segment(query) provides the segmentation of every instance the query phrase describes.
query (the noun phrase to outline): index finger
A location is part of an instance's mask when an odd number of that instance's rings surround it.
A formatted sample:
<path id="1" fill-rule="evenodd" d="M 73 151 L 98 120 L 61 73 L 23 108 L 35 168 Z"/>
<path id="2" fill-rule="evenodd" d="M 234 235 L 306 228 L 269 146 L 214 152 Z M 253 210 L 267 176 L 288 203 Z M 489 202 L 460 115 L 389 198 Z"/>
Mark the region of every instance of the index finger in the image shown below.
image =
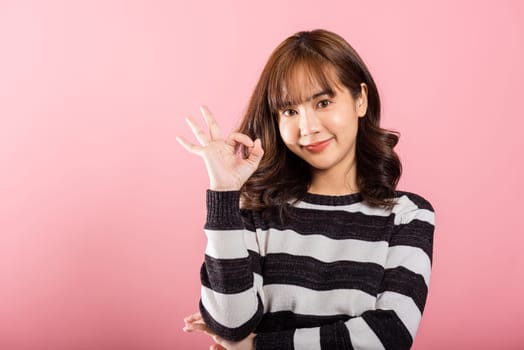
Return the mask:
<path id="1" fill-rule="evenodd" d="M 210 135 L 212 140 L 218 140 L 222 139 L 222 134 L 219 126 L 216 120 L 212 114 L 206 106 L 200 106 L 201 113 L 203 114 L 204 118 L 209 129 Z"/>
<path id="2" fill-rule="evenodd" d="M 186 322 L 191 322 L 202 319 L 200 312 L 197 312 L 195 313 L 185 317 L 184 320 Z"/>

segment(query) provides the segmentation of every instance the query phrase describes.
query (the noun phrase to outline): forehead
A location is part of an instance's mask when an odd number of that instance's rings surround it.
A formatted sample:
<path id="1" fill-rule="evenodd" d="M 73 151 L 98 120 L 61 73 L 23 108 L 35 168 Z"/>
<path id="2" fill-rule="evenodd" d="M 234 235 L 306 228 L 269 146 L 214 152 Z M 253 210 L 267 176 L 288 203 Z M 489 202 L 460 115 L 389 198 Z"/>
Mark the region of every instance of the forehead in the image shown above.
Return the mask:
<path id="1" fill-rule="evenodd" d="M 342 85 L 337 75 L 335 68 L 328 64 L 299 64 L 292 68 L 281 81 L 277 90 L 277 95 L 274 99 L 276 109 L 280 109 L 286 106 L 299 104 L 309 100 L 314 95 L 324 91 L 333 94 L 342 89 Z"/>

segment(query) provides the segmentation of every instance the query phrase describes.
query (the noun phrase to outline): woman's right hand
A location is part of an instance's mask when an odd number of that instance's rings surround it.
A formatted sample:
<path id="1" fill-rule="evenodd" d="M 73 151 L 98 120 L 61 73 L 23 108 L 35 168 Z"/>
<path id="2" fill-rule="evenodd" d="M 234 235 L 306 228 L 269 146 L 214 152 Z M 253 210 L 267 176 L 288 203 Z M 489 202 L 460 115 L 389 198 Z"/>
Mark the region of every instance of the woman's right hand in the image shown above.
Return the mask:
<path id="1" fill-rule="evenodd" d="M 200 331 L 205 333 L 212 337 L 215 342 L 215 344 L 210 347 L 210 350 L 255 350 L 254 340 L 257 334 L 252 333 L 242 340 L 238 341 L 229 341 L 222 338 L 209 329 L 207 325 L 204 321 L 200 313 L 198 312 L 184 318 L 185 325 L 183 331 L 189 333 L 195 331 Z"/>
<path id="2" fill-rule="evenodd" d="M 247 135 L 235 132 L 229 135 L 227 139 L 222 138 L 220 127 L 211 113 L 207 108 L 202 106 L 201 110 L 208 128 L 209 132 L 205 132 L 190 118 L 186 119 L 200 145 L 193 144 L 180 137 L 176 137 L 177 141 L 188 151 L 201 156 L 204 160 L 210 181 L 210 189 L 218 191 L 239 190 L 242 186 L 258 167 L 264 153 L 262 148 L 260 138 L 254 141 Z M 237 145 L 241 145 L 249 150 L 247 158 L 243 157 L 241 152 L 235 152 Z"/>

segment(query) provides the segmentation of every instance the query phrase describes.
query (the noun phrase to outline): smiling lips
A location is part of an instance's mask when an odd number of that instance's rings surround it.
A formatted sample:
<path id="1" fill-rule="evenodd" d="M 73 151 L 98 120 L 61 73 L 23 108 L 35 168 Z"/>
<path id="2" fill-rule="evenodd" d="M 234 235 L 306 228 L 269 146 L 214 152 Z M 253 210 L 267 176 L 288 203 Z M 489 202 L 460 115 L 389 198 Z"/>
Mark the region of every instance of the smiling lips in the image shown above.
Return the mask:
<path id="1" fill-rule="evenodd" d="M 309 151 L 314 153 L 318 153 L 323 151 L 331 142 L 333 139 L 334 138 L 329 138 L 329 139 L 322 141 L 309 144 L 305 146 L 304 147 Z"/>

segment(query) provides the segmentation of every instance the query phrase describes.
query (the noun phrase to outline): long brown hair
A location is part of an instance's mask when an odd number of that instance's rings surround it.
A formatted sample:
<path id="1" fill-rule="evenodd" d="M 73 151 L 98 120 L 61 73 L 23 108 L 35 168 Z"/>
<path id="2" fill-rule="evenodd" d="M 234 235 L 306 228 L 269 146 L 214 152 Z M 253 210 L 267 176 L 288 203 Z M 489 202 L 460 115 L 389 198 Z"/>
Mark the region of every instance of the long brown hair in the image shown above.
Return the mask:
<path id="1" fill-rule="evenodd" d="M 298 66 L 305 68 L 310 79 L 318 84 L 324 89 L 332 91 L 334 82 L 329 78 L 328 70 L 334 68 L 338 79 L 349 91 L 355 99 L 361 94 L 361 83 L 366 83 L 368 90 L 368 106 L 366 114 L 363 118 L 359 118 L 356 145 L 357 183 L 361 196 L 369 205 L 391 209 L 396 187 L 401 174 L 401 164 L 399 158 L 393 149 L 398 142 L 399 133 L 380 128 L 380 100 L 376 85 L 368 69 L 356 51 L 340 36 L 327 30 L 320 30 L 298 32 L 285 40 L 274 50 L 264 68 L 250 100 L 238 131 L 247 134 L 253 139 L 260 138 L 265 153 L 257 171 L 250 177 L 241 190 L 244 208 L 255 210 L 278 209 L 281 215 L 286 212 L 286 203 L 293 200 L 299 200 L 306 194 L 311 181 L 310 165 L 289 150 L 280 137 L 278 125 L 278 111 L 286 105 L 300 103 L 300 87 L 293 83 L 293 73 Z"/>

